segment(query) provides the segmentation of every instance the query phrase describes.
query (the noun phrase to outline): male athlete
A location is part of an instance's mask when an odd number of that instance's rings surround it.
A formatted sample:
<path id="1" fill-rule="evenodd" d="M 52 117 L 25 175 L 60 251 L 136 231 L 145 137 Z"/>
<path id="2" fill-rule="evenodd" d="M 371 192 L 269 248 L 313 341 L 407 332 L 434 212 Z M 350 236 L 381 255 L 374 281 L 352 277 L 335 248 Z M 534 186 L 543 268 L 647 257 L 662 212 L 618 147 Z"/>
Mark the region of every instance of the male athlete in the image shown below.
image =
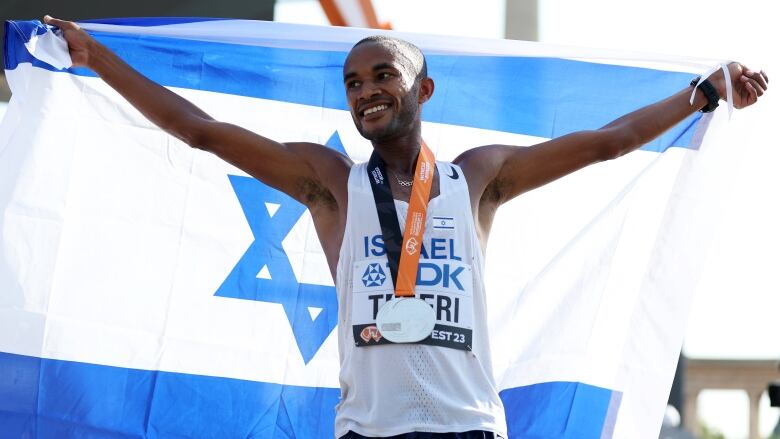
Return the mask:
<path id="1" fill-rule="evenodd" d="M 358 42 L 349 53 L 343 68 L 346 96 L 358 131 L 373 143 L 374 153 L 368 164 L 354 164 L 349 158 L 324 146 L 311 143 L 279 143 L 228 123 L 217 121 L 186 100 L 143 77 L 73 23 L 46 17 L 44 22 L 62 28 L 74 65 L 90 68 L 160 128 L 193 147 L 209 151 L 304 204 L 309 209 L 338 291 L 341 400 L 337 408 L 336 437 L 471 438 L 507 437 L 504 412 L 493 377 L 487 334 L 482 258 L 496 209 L 508 200 L 593 163 L 613 159 L 640 147 L 698 110 L 712 110 L 726 93 L 727 85 L 720 70 L 699 86 L 692 106 L 689 101 L 693 86 L 684 87 L 673 96 L 628 114 L 599 129 L 574 133 L 530 147 L 490 145 L 467 150 L 450 164 L 433 162 L 425 153 L 421 135 L 421 108 L 434 94 L 434 81 L 428 77 L 424 57 L 418 48 L 404 41 L 376 36 Z M 768 77 L 734 62 L 728 66 L 736 109 L 752 105 L 767 90 Z M 379 282 L 385 274 L 396 283 L 411 271 L 416 296 L 403 303 L 425 303 L 380 326 L 377 321 L 389 306 L 403 302 L 389 282 Z M 388 342 L 389 335 L 410 322 L 413 326 L 421 321 L 434 326 L 405 343 Z M 425 269 L 437 270 L 444 281 L 431 283 Z M 441 227 L 430 223 L 434 216 L 455 227 Z M 400 234 L 400 224 L 405 224 L 403 239 L 390 245 Z M 421 258 L 410 263 L 405 254 Z M 421 239 L 408 238 L 418 232 Z M 435 316 L 424 313 L 435 308 Z"/>

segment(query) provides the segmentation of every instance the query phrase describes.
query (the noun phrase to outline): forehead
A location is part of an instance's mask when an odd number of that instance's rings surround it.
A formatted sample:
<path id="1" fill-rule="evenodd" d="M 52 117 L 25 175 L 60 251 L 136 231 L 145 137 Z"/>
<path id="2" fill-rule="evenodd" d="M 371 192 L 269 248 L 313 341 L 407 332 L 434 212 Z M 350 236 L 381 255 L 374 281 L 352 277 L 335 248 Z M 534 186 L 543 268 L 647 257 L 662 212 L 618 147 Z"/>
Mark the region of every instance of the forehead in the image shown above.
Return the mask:
<path id="1" fill-rule="evenodd" d="M 362 70 L 372 70 L 376 65 L 388 64 L 394 67 L 400 71 L 406 69 L 404 58 L 399 51 L 381 44 L 373 42 L 368 42 L 360 45 L 352 49 L 346 58 L 343 69 L 345 74 L 352 73 L 356 73 Z"/>

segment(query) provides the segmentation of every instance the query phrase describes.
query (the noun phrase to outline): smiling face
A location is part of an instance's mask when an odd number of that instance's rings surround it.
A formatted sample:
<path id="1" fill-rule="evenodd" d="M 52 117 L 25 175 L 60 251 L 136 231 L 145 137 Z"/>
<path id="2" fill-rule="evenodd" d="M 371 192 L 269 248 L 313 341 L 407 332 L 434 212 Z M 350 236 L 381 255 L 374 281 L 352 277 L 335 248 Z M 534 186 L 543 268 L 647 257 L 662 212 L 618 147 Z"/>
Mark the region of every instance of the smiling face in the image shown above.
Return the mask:
<path id="1" fill-rule="evenodd" d="M 419 63 L 415 63 L 411 56 L 392 42 L 382 42 L 368 41 L 359 43 L 354 47 L 348 56 L 344 66 L 344 81 L 347 97 L 354 123 L 362 136 L 373 141 L 381 141 L 406 135 L 413 131 L 419 123 L 421 104 L 428 99 L 430 93 L 420 93 L 421 79 Z"/>

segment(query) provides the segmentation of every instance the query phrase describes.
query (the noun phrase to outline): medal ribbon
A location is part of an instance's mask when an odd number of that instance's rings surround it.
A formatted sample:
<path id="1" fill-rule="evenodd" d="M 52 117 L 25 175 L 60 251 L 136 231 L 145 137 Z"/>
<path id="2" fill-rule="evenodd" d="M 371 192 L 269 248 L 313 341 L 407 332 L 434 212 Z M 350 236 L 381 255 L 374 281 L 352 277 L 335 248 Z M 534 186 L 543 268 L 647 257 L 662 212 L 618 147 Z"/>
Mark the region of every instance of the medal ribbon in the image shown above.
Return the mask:
<path id="1" fill-rule="evenodd" d="M 426 220 L 427 207 L 434 176 L 435 157 L 423 140 L 418 156 L 403 236 L 401 235 L 400 228 L 385 163 L 377 153 L 373 152 L 370 158 L 367 171 L 371 185 L 394 286 L 396 297 L 413 297 L 416 283 L 419 261 Z"/>

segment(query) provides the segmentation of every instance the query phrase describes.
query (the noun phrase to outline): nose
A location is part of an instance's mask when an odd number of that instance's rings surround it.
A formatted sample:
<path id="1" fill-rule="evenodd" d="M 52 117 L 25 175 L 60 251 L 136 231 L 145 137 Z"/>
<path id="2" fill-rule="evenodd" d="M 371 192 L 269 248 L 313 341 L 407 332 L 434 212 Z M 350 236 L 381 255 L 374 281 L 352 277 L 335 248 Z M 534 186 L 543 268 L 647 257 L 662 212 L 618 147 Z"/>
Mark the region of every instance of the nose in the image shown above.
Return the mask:
<path id="1" fill-rule="evenodd" d="M 369 100 L 375 96 L 379 95 L 381 92 L 377 86 L 372 82 L 365 82 L 361 88 L 359 98 L 362 100 Z"/>

